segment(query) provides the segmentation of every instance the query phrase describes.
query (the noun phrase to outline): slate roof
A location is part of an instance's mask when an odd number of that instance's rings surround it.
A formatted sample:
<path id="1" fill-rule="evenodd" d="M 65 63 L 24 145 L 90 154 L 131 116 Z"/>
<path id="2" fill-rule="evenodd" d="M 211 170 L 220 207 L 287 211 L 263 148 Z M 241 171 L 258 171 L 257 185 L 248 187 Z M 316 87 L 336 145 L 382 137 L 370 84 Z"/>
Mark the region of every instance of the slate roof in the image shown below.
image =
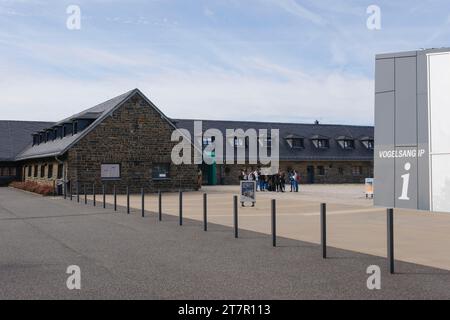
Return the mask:
<path id="1" fill-rule="evenodd" d="M 0 161 L 14 161 L 17 155 L 29 145 L 32 140 L 32 134 L 43 129 L 53 125 L 53 123 L 49 122 L 21 121 L 16 121 L 0 120 Z"/>
<path id="2" fill-rule="evenodd" d="M 167 118 L 139 89 L 135 89 L 55 123 L 47 122 L 24 122 L 0 121 L 0 161 L 10 161 L 59 156 L 63 154 L 124 103 L 137 93 L 165 119 L 175 128 L 185 128 L 193 134 L 194 120 L 179 119 L 175 120 Z M 226 129 L 241 129 L 245 130 L 252 129 L 280 129 L 280 160 L 302 161 L 311 160 L 354 160 L 373 161 L 373 150 L 368 150 L 361 142 L 365 140 L 373 139 L 374 129 L 368 126 L 330 125 L 316 124 L 278 123 L 248 122 L 203 120 L 203 131 L 212 128 L 219 129 L 225 134 Z M 66 123 L 70 123 L 76 119 L 89 119 L 94 121 L 87 128 L 77 134 L 32 146 L 32 134 L 47 129 Z M 338 144 L 337 140 L 343 137 L 355 139 L 355 148 L 350 150 L 344 149 Z M 316 149 L 311 141 L 318 138 L 328 138 L 330 147 L 326 149 Z M 291 148 L 287 142 L 287 138 L 304 138 L 304 149 Z"/>
<path id="3" fill-rule="evenodd" d="M 320 124 L 278 123 L 249 122 L 231 121 L 219 121 L 203 120 L 203 131 L 212 128 L 219 129 L 225 137 L 226 129 L 241 129 L 245 130 L 252 129 L 280 129 L 280 160 L 289 161 L 327 160 L 358 161 L 373 161 L 374 155 L 373 151 L 366 148 L 360 139 L 367 138 L 373 139 L 374 132 L 374 128 L 369 126 L 332 125 Z M 193 137 L 194 120 L 173 119 L 177 127 L 187 129 Z M 342 148 L 336 140 L 344 136 L 353 138 L 355 141 L 355 148 L 350 150 Z M 304 137 L 304 149 L 291 148 L 286 139 L 290 137 Z M 325 149 L 317 149 L 313 144 L 312 139 L 329 138 L 329 148 Z"/>
<path id="4" fill-rule="evenodd" d="M 71 135 L 63 138 L 33 146 L 30 144 L 27 148 L 17 155 L 16 160 L 21 160 L 37 158 L 50 157 L 58 156 L 63 154 L 87 134 L 100 123 L 110 114 L 137 93 L 138 94 L 151 105 L 154 109 L 160 113 L 163 118 L 170 122 L 170 120 L 150 101 L 146 97 L 140 90 L 134 89 L 100 104 L 53 124 L 54 127 L 66 123 L 70 123 L 76 119 L 89 119 L 94 121 L 88 128 L 74 135 Z"/>

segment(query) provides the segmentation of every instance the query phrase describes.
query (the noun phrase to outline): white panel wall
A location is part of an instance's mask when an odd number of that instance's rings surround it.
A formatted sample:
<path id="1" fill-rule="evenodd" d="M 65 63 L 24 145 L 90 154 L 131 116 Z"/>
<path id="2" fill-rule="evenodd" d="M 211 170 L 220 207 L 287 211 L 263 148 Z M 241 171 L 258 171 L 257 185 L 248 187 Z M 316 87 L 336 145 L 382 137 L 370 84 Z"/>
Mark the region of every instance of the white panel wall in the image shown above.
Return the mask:
<path id="1" fill-rule="evenodd" d="M 431 188 L 432 211 L 437 211 L 450 212 L 450 53 L 442 53 L 440 54 L 431 54 L 428 56 L 429 84 L 429 100 L 430 142 L 431 174 L 430 172 Z"/>

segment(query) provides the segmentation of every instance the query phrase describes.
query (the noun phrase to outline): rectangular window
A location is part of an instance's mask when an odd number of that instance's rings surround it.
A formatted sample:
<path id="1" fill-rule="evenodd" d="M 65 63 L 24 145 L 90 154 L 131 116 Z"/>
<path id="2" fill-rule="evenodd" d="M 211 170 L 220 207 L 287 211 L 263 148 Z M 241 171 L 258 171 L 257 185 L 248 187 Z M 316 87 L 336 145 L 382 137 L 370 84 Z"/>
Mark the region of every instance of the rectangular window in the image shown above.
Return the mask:
<path id="1" fill-rule="evenodd" d="M 245 140 L 246 139 L 242 138 L 235 137 L 234 140 L 234 146 L 237 147 L 244 147 L 245 145 Z"/>
<path id="2" fill-rule="evenodd" d="M 340 176 L 344 175 L 344 168 L 341 167 L 337 170 L 339 170 L 339 175 L 342 175 Z"/>
<path id="3" fill-rule="evenodd" d="M 292 142 L 292 146 L 293 148 L 302 149 L 304 148 L 304 140 L 302 139 L 293 139 Z"/>
<path id="4" fill-rule="evenodd" d="M 43 178 L 45 177 L 45 165 L 41 165 L 40 169 L 41 169 L 40 173 L 40 177 Z"/>
<path id="5" fill-rule="evenodd" d="M 216 137 L 204 137 L 203 140 L 203 147 L 206 147 L 212 144 L 215 140 L 214 138 Z"/>
<path id="6" fill-rule="evenodd" d="M 352 140 L 344 140 L 343 143 L 343 148 L 346 149 L 354 149 L 354 141 Z"/>
<path id="7" fill-rule="evenodd" d="M 318 175 L 321 176 L 325 176 L 325 170 L 324 166 L 319 166 L 317 167 L 318 171 Z"/>
<path id="8" fill-rule="evenodd" d="M 48 174 L 47 176 L 50 180 L 53 176 L 53 164 L 49 164 L 48 167 Z"/>
<path id="9" fill-rule="evenodd" d="M 57 179 L 62 179 L 63 177 L 63 164 L 58 164 L 57 173 Z"/>
<path id="10" fill-rule="evenodd" d="M 101 178 L 104 180 L 117 180 L 121 178 L 121 165 L 119 164 L 102 164 L 101 167 Z"/>
<path id="11" fill-rule="evenodd" d="M 73 124 L 73 133 L 74 135 L 78 133 L 78 122 L 75 121 Z"/>
<path id="12" fill-rule="evenodd" d="M 320 148 L 328 148 L 329 146 L 329 141 L 325 139 L 319 139 L 317 142 L 317 147 Z"/>
<path id="13" fill-rule="evenodd" d="M 353 166 L 352 168 L 352 172 L 353 176 L 361 176 L 362 174 L 362 167 L 360 166 Z"/>
<path id="14" fill-rule="evenodd" d="M 159 180 L 170 179 L 170 164 L 156 164 L 153 166 L 152 173 L 152 178 L 155 180 Z"/>
<path id="15" fill-rule="evenodd" d="M 32 175 L 32 166 L 28 166 L 27 168 L 28 172 L 28 177 L 31 177 Z"/>
<path id="16" fill-rule="evenodd" d="M 38 176 L 38 165 L 35 165 L 34 168 L 34 175 L 33 175 L 36 179 Z"/>
<path id="17" fill-rule="evenodd" d="M 17 172 L 15 167 L 11 167 L 10 169 L 9 167 L 9 175 L 12 177 L 16 176 Z"/>

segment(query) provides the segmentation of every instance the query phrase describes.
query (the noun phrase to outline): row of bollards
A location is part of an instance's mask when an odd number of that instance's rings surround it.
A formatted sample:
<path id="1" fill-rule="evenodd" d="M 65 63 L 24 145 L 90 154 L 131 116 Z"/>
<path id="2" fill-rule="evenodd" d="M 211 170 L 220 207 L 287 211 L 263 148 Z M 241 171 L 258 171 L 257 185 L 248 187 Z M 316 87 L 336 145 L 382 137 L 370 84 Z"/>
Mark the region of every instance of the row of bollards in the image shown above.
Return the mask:
<path id="1" fill-rule="evenodd" d="M 388 268 L 390 273 L 394 275 L 395 269 L 394 246 L 394 209 L 387 209 L 387 248 Z M 326 203 L 320 203 L 320 242 L 322 258 L 327 260 L 327 207 Z M 276 199 L 271 200 L 271 222 L 272 246 L 277 248 L 277 212 Z M 238 195 L 233 196 L 233 223 L 234 237 L 239 239 L 239 225 L 238 202 Z M 206 192 L 203 195 L 203 230 L 208 232 L 208 198 Z M 183 227 L 183 192 L 179 191 L 179 225 Z M 162 222 L 162 192 L 158 191 L 158 220 Z M 145 218 L 145 190 L 141 187 L 141 215 Z M 128 186 L 126 188 L 126 208 L 127 214 L 130 214 L 130 190 Z M 115 184 L 113 188 L 114 206 L 114 211 L 117 211 L 117 193 Z M 106 208 L 106 195 L 105 184 L 102 188 L 103 204 L 103 208 Z M 88 204 L 87 197 L 86 184 L 83 187 L 84 204 Z M 96 200 L 95 183 L 93 186 L 93 206 L 96 206 Z M 76 196 L 77 202 L 80 203 L 80 195 L 78 186 L 77 185 Z M 71 188 L 69 192 L 70 201 L 74 200 Z M 67 198 L 67 193 L 65 192 L 63 197 Z"/>

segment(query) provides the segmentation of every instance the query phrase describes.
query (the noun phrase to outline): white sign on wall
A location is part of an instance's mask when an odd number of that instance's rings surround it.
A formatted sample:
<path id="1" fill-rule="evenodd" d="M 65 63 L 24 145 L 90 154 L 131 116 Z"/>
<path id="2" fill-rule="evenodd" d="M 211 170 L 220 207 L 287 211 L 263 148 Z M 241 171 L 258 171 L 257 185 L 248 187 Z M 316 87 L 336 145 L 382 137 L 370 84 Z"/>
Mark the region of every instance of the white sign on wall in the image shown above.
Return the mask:
<path id="1" fill-rule="evenodd" d="M 120 170 L 120 164 L 102 164 L 101 167 L 101 178 L 104 179 L 120 179 L 121 175 Z"/>

